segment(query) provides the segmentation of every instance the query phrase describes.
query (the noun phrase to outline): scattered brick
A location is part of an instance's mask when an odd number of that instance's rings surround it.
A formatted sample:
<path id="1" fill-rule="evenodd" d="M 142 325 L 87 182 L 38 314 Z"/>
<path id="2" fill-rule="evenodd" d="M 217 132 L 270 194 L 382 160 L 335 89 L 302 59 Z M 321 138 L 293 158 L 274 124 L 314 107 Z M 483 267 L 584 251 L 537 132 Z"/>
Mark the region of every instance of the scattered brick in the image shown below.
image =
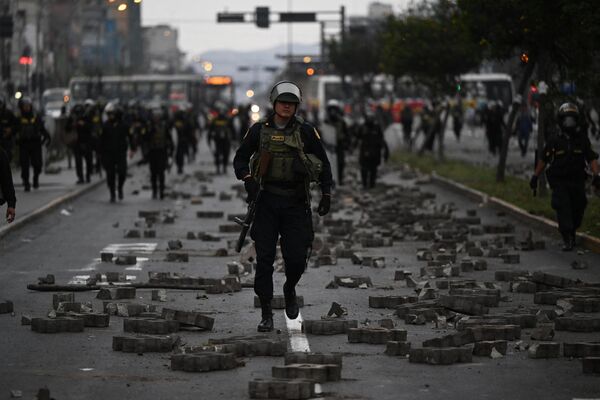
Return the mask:
<path id="1" fill-rule="evenodd" d="M 126 230 L 124 234 L 124 238 L 141 238 L 141 235 L 140 230 L 134 229 L 129 229 L 131 230 Z"/>
<path id="2" fill-rule="evenodd" d="M 528 278 L 530 275 L 528 271 L 520 270 L 500 270 L 496 271 L 494 276 L 496 281 L 505 281 L 509 282 L 514 280 L 518 278 Z"/>
<path id="3" fill-rule="evenodd" d="M 289 399 L 300 400 L 309 399 L 315 396 L 315 381 L 303 380 L 298 379 L 294 380 L 284 380 L 272 379 L 268 380 L 260 379 L 255 379 L 249 382 L 249 397 L 253 399 Z"/>
<path id="4" fill-rule="evenodd" d="M 342 368 L 342 354 L 322 353 L 291 352 L 289 353 L 285 353 L 284 358 L 284 365 L 295 364 L 331 364 L 338 365 Z"/>
<path id="5" fill-rule="evenodd" d="M 475 342 L 473 349 L 473 355 L 478 356 L 487 357 L 491 357 L 494 349 L 502 355 L 506 355 L 507 349 L 507 341 L 503 340 L 497 340 L 493 341 L 483 341 Z"/>
<path id="6" fill-rule="evenodd" d="M 69 312 L 62 314 L 58 315 L 63 316 L 74 318 L 82 319 L 84 322 L 84 327 L 103 328 L 108 327 L 110 322 L 110 316 L 105 313 L 88 313 Z"/>
<path id="7" fill-rule="evenodd" d="M 123 330 L 126 332 L 148 334 L 165 335 L 179 331 L 179 322 L 177 321 L 160 319 L 132 318 L 125 318 L 123 321 Z"/>
<path id="8" fill-rule="evenodd" d="M 114 336 L 112 346 L 114 351 L 120 351 L 128 353 L 138 353 L 138 354 L 150 352 L 168 352 L 172 351 L 174 347 L 179 340 L 179 337 L 175 336 L 155 336 L 140 335 L 136 336 Z"/>
<path id="9" fill-rule="evenodd" d="M 424 341 L 422 345 L 424 347 L 434 347 L 438 348 L 453 347 L 460 347 L 467 344 L 475 342 L 475 339 L 472 331 L 468 330 L 456 333 L 447 335 L 439 338 L 435 338 Z"/>
<path id="10" fill-rule="evenodd" d="M 75 297 L 74 293 L 70 292 L 71 293 L 59 293 L 53 294 L 53 309 L 57 310 L 59 303 L 66 302 L 75 302 Z"/>
<path id="11" fill-rule="evenodd" d="M 136 303 L 122 303 L 118 302 L 104 301 L 103 304 L 103 312 L 111 315 L 115 315 L 123 317 L 132 317 L 139 316 L 144 313 L 156 311 L 156 306 Z"/>
<path id="12" fill-rule="evenodd" d="M 118 287 L 116 288 L 101 288 L 97 294 L 96 298 L 102 300 L 111 300 L 132 299 L 136 298 L 136 287 Z"/>
<path id="13" fill-rule="evenodd" d="M 165 289 L 156 289 L 151 291 L 151 297 L 152 301 L 157 301 L 166 302 L 167 300 L 167 293 Z"/>
<path id="14" fill-rule="evenodd" d="M 481 325 L 519 325 L 522 329 L 531 328 L 535 328 L 537 324 L 537 319 L 535 314 L 515 314 L 509 313 L 507 314 L 499 314 L 480 316 L 472 317 L 474 316 L 465 317 L 461 318 L 456 325 L 457 330 L 463 330 L 471 327 L 475 327 Z"/>
<path id="15" fill-rule="evenodd" d="M 484 325 L 480 326 L 467 328 L 466 332 L 471 331 L 475 342 L 501 340 L 513 341 L 521 337 L 521 327 L 517 325 Z"/>
<path id="16" fill-rule="evenodd" d="M 517 293 L 536 293 L 537 289 L 537 285 L 535 282 L 527 281 L 512 281 L 510 284 L 509 290 L 512 292 Z"/>
<path id="17" fill-rule="evenodd" d="M 188 253 L 180 252 L 176 252 L 170 251 L 166 253 L 166 257 L 165 261 L 170 262 L 189 262 L 189 257 Z"/>
<path id="18" fill-rule="evenodd" d="M 400 281 L 404 280 L 412 275 L 412 272 L 404 270 L 397 270 L 395 271 L 394 272 L 394 280 L 396 281 Z"/>
<path id="19" fill-rule="evenodd" d="M 556 358 L 560 357 L 560 343 L 554 342 L 543 342 L 533 344 L 529 347 L 528 352 L 529 358 L 539 359 Z"/>
<path id="20" fill-rule="evenodd" d="M 374 308 L 383 308 L 392 309 L 396 308 L 396 306 L 408 303 L 417 303 L 418 298 L 414 296 L 369 296 L 369 307 Z"/>
<path id="21" fill-rule="evenodd" d="M 578 285 L 577 281 L 567 278 L 556 275 L 546 273 L 538 271 L 533 273 L 531 280 L 537 283 L 549 286 L 562 288 L 573 287 Z"/>
<path id="22" fill-rule="evenodd" d="M 582 365 L 583 373 L 586 374 L 600 374 L 600 357 L 585 357 L 582 361 Z"/>
<path id="23" fill-rule="evenodd" d="M 117 265 L 135 265 L 137 262 L 137 257 L 134 255 L 119 255 L 114 259 L 114 263 Z"/>
<path id="24" fill-rule="evenodd" d="M 0 300 L 0 314 L 12 313 L 14 310 L 14 306 L 12 301 L 6 300 Z"/>
<path id="25" fill-rule="evenodd" d="M 308 334 L 321 335 L 348 334 L 349 329 L 358 327 L 358 320 L 345 320 L 337 318 L 329 320 L 328 319 L 320 320 L 304 320 L 302 324 L 302 331 Z"/>
<path id="26" fill-rule="evenodd" d="M 156 230 L 151 229 L 147 229 L 143 231 L 143 234 L 144 238 L 156 238 L 157 234 L 156 235 Z"/>
<path id="27" fill-rule="evenodd" d="M 222 278 L 218 279 L 205 279 L 203 284 L 207 285 L 206 290 L 205 288 L 207 294 L 217 294 L 238 292 L 242 290 L 241 281 L 237 275 L 233 275 L 231 276 L 226 276 Z"/>
<path id="28" fill-rule="evenodd" d="M 406 341 L 407 335 L 407 331 L 402 329 L 396 329 L 374 328 L 369 327 L 367 328 L 350 328 L 348 332 L 348 343 L 384 344 L 389 341 Z"/>
<path id="29" fill-rule="evenodd" d="M 571 317 L 559 317 L 555 319 L 555 330 L 560 331 L 583 332 L 595 332 L 600 331 L 600 317 L 584 316 L 575 316 Z"/>
<path id="30" fill-rule="evenodd" d="M 577 343 L 563 343 L 563 353 L 564 357 L 572 357 L 576 358 L 589 357 L 600 357 L 600 343 L 575 342 Z"/>
<path id="31" fill-rule="evenodd" d="M 541 325 L 537 324 L 539 325 L 531 333 L 531 339 L 539 341 L 551 341 L 554 337 L 554 324 L 545 324 Z"/>
<path id="32" fill-rule="evenodd" d="M 21 325 L 25 326 L 29 326 L 31 325 L 32 317 L 28 315 L 22 315 L 21 318 Z"/>
<path id="33" fill-rule="evenodd" d="M 520 262 L 520 255 L 518 254 L 503 254 L 502 257 L 504 264 L 519 264 Z"/>
<path id="34" fill-rule="evenodd" d="M 279 379 L 306 379 L 321 383 L 332 381 L 337 381 L 341 380 L 341 366 L 336 364 L 290 364 L 282 366 L 272 366 L 272 377 Z"/>
<path id="35" fill-rule="evenodd" d="M 179 240 L 169 240 L 167 243 L 168 250 L 179 250 L 183 248 L 183 243 Z"/>
<path id="36" fill-rule="evenodd" d="M 362 285 L 366 285 L 368 287 L 373 287 L 370 277 L 354 275 L 350 276 L 334 276 L 335 283 L 340 286 L 345 287 L 353 288 L 357 288 Z"/>
<path id="37" fill-rule="evenodd" d="M 238 224 L 224 224 L 219 226 L 219 232 L 222 233 L 237 233 L 241 231 L 242 230 L 242 226 Z"/>
<path id="38" fill-rule="evenodd" d="M 439 299 L 439 304 L 443 307 L 449 309 L 453 311 L 471 315 L 483 315 L 488 313 L 489 311 L 488 307 L 482 305 L 477 303 L 474 299 L 465 298 L 461 298 L 454 296 L 448 296 L 442 295 Z"/>
<path id="39" fill-rule="evenodd" d="M 411 348 L 411 343 L 403 341 L 388 341 L 386 344 L 386 348 L 385 353 L 390 356 L 408 356 Z"/>
<path id="40" fill-rule="evenodd" d="M 221 370 L 229 370 L 239 367 L 243 365 L 236 357 L 234 353 L 206 352 L 202 353 L 192 354 L 175 354 L 171 356 L 171 370 L 181 370 L 187 372 L 205 372 Z"/>
<path id="41" fill-rule="evenodd" d="M 113 253 L 107 252 L 101 252 L 100 255 L 101 261 L 104 262 L 112 262 L 114 255 Z"/>
<path id="42" fill-rule="evenodd" d="M 38 277 L 38 281 L 40 285 L 51 285 L 55 284 L 55 276 L 52 274 L 47 274 L 46 277 Z"/>
<path id="43" fill-rule="evenodd" d="M 64 317 L 51 318 L 32 318 L 31 323 L 31 330 L 40 333 L 51 333 L 74 332 L 82 332 L 84 329 L 84 320 L 76 318 Z"/>
<path id="44" fill-rule="evenodd" d="M 214 318 L 205 315 L 198 312 L 178 310 L 173 309 L 163 308 L 162 313 L 162 318 L 169 320 L 174 320 L 178 322 L 183 325 L 189 325 L 206 330 L 212 330 L 214 323 Z"/>
<path id="45" fill-rule="evenodd" d="M 191 240 L 196 240 L 197 238 L 196 234 L 192 231 L 188 231 L 186 235 L 186 239 Z"/>
<path id="46" fill-rule="evenodd" d="M 219 351 L 227 353 L 232 353 L 239 357 L 269 356 L 276 357 L 283 356 L 287 350 L 287 342 L 283 340 L 274 339 L 264 336 L 257 336 L 255 337 L 237 337 L 214 339 L 209 339 L 208 344 L 213 347 L 214 351 Z"/>
<path id="47" fill-rule="evenodd" d="M 446 348 L 411 348 L 409 354 L 409 362 L 414 363 L 424 363 L 434 365 L 448 365 L 456 363 L 468 363 L 472 362 L 472 352 L 471 348 L 448 347 Z"/>
<path id="48" fill-rule="evenodd" d="M 211 218 L 216 219 L 223 218 L 224 216 L 224 212 L 222 211 L 212 211 L 204 210 L 202 211 L 197 211 L 196 214 L 197 218 Z"/>

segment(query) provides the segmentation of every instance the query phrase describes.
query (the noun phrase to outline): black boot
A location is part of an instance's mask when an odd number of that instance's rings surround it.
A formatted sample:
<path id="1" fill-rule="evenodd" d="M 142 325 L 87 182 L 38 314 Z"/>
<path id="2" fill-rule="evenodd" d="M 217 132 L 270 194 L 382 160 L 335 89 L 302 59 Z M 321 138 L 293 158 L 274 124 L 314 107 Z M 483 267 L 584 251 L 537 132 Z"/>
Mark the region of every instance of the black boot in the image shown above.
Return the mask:
<path id="1" fill-rule="evenodd" d="M 569 232 L 567 233 L 562 233 L 563 239 L 563 244 L 562 251 L 568 252 L 573 250 L 575 244 L 573 235 Z"/>
<path id="2" fill-rule="evenodd" d="M 284 285 L 285 310 L 288 318 L 293 320 L 297 318 L 299 314 L 299 308 L 296 295 L 295 288 L 289 289 L 286 288 L 285 283 Z"/>
<path id="3" fill-rule="evenodd" d="M 124 188 L 120 187 L 118 189 L 118 196 L 119 200 L 123 200 L 124 196 L 123 193 L 123 189 Z"/>
<path id="4" fill-rule="evenodd" d="M 262 315 L 261 320 L 257 328 L 258 332 L 269 332 L 273 331 L 274 326 L 273 321 L 273 316 L 271 304 L 271 300 L 260 299 Z"/>

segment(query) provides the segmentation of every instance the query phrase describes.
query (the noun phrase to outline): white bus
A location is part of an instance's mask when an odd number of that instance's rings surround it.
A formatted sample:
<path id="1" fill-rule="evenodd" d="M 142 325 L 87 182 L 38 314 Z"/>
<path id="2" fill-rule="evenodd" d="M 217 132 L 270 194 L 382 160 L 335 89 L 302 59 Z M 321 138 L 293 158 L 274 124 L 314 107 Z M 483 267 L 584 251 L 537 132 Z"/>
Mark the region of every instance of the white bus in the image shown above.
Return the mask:
<path id="1" fill-rule="evenodd" d="M 512 79 L 510 75 L 501 73 L 474 73 L 461 75 L 458 84 L 460 87 L 460 91 L 465 99 L 472 100 L 477 104 L 490 101 L 501 101 L 504 107 L 508 107 L 512 104 L 514 96 L 514 89 Z"/>

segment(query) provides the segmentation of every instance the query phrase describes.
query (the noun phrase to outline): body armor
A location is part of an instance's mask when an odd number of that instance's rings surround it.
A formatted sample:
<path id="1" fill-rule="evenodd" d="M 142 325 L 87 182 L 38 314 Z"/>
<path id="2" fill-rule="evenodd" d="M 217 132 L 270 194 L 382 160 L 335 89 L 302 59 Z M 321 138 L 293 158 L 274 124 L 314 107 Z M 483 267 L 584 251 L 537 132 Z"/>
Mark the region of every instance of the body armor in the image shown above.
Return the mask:
<path id="1" fill-rule="evenodd" d="M 37 123 L 37 119 L 35 116 L 27 117 L 22 116 L 20 119 L 21 128 L 20 137 L 20 141 L 25 142 L 37 140 L 41 139 L 41 135 L 39 133 Z"/>

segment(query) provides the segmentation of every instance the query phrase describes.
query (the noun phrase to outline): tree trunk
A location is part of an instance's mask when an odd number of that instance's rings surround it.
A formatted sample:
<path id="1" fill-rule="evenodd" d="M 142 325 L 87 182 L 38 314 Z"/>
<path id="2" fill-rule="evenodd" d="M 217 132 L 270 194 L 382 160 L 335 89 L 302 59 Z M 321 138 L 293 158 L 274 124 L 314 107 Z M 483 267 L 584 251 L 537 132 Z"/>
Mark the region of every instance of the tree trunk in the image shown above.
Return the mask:
<path id="1" fill-rule="evenodd" d="M 519 108 L 513 104 L 509 115 L 508 122 L 505 127 L 497 170 L 496 177 L 496 182 L 503 182 L 505 178 L 506 163 L 507 159 L 509 143 L 512 132 L 512 127 L 514 124 Z M 535 68 L 536 63 L 532 61 L 526 67 L 517 91 L 522 97 L 523 101 L 527 98 L 527 94 L 526 90 L 530 79 Z"/>

